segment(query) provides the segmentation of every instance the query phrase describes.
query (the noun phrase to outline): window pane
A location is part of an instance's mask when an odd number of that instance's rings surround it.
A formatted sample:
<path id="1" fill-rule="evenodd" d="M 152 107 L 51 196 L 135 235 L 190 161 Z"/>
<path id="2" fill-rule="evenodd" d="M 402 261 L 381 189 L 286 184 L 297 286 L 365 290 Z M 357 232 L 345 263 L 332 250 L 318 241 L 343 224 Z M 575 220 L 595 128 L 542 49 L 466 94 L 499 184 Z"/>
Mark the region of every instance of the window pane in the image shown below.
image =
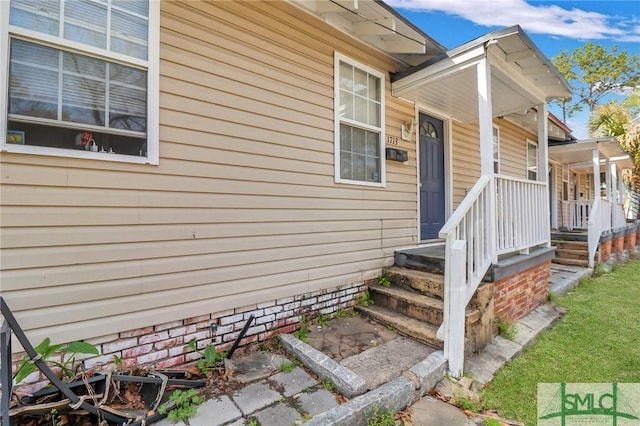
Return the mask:
<path id="1" fill-rule="evenodd" d="M 351 168 L 351 154 L 347 152 L 341 152 L 340 165 L 341 169 L 340 173 L 340 177 L 343 179 L 347 179 L 351 180 L 352 179 Z"/>
<path id="2" fill-rule="evenodd" d="M 68 53 L 64 53 L 63 72 L 62 120 L 72 122 L 105 126 L 106 92 L 106 62 L 80 55 Z"/>
<path id="3" fill-rule="evenodd" d="M 353 112 L 354 104 L 353 96 L 351 93 L 340 90 L 340 110 L 339 112 L 341 117 L 353 119 L 354 117 Z"/>
<path id="4" fill-rule="evenodd" d="M 372 157 L 367 157 L 366 162 L 366 168 L 367 166 L 366 175 L 367 181 L 372 182 L 380 182 L 380 176 L 379 163 L 376 158 Z"/>
<path id="5" fill-rule="evenodd" d="M 347 125 L 341 124 L 340 129 L 340 149 L 343 151 L 351 151 L 351 142 L 352 138 L 351 131 L 351 127 Z"/>
<path id="6" fill-rule="evenodd" d="M 14 25 L 47 34 L 57 36 L 59 35 L 60 3 L 58 0 L 40 0 L 36 2 L 35 0 L 11 0 L 10 23 Z"/>
<path id="7" fill-rule="evenodd" d="M 65 2 L 65 13 L 64 38 L 70 40 L 101 48 L 106 48 L 107 9 L 105 5 L 79 0 Z"/>
<path id="8" fill-rule="evenodd" d="M 125 13 L 120 12 L 113 10 L 111 16 L 111 37 L 110 41 L 111 45 L 111 51 L 142 59 L 147 59 L 148 45 L 148 24 L 147 20 Z M 148 2 L 138 2 L 146 4 Z"/>
<path id="9" fill-rule="evenodd" d="M 361 97 L 356 95 L 355 98 L 355 102 L 354 106 L 355 114 L 354 119 L 360 122 L 367 123 L 368 121 L 367 102 L 366 98 Z"/>
<path id="10" fill-rule="evenodd" d="M 147 107 L 146 98 L 146 87 L 147 81 L 145 72 L 134 68 L 116 64 L 109 64 L 109 113 L 108 126 L 114 128 L 118 128 L 143 132 L 146 132 L 146 111 Z"/>
<path id="11" fill-rule="evenodd" d="M 148 1 L 134 0 L 111 0 L 112 7 L 138 14 L 142 16 L 148 16 Z"/>
<path id="12" fill-rule="evenodd" d="M 9 113 L 42 118 L 57 119 L 59 52 L 54 49 L 33 44 L 18 40 L 11 40 L 11 46 L 9 92 Z"/>
<path id="13" fill-rule="evenodd" d="M 360 181 L 367 181 L 366 170 L 366 156 L 357 154 L 352 154 L 352 179 Z"/>
<path id="14" fill-rule="evenodd" d="M 353 136 L 352 145 L 352 152 L 362 154 L 366 154 L 366 144 L 365 142 L 366 132 L 362 129 L 353 128 L 352 131 Z"/>
<path id="15" fill-rule="evenodd" d="M 353 92 L 353 67 L 343 62 L 340 62 L 340 88 L 349 92 Z"/>
<path id="16" fill-rule="evenodd" d="M 354 90 L 355 94 L 365 97 L 369 96 L 367 88 L 368 84 L 368 77 L 367 73 L 359 69 L 355 69 L 354 76 Z"/>
<path id="17" fill-rule="evenodd" d="M 381 125 L 380 112 L 380 104 L 376 102 L 370 100 L 369 105 L 369 118 L 368 123 L 374 126 L 380 127 L 379 126 Z"/>
<path id="18" fill-rule="evenodd" d="M 380 144 L 379 141 L 379 134 L 372 132 L 367 132 L 366 154 L 370 156 L 374 156 L 378 157 L 379 155 Z"/>
<path id="19" fill-rule="evenodd" d="M 369 98 L 376 101 L 380 102 L 381 98 L 380 87 L 380 79 L 374 76 L 370 75 L 369 76 Z"/>

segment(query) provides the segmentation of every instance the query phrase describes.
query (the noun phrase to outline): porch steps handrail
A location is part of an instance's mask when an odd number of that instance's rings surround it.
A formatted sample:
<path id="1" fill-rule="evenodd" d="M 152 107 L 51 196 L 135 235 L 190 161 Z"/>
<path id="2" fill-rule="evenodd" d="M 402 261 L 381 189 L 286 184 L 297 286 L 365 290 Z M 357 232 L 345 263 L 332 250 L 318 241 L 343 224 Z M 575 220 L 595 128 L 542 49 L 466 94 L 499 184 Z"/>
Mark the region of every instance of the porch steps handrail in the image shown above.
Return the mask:
<path id="1" fill-rule="evenodd" d="M 482 175 L 439 232 L 439 237 L 445 240 L 445 269 L 443 322 L 437 334 L 444 341 L 444 355 L 448 362 L 450 374 L 456 377 L 462 377 L 464 360 L 465 311 L 468 303 L 495 258 L 495 234 L 492 226 L 494 222 L 494 179 L 492 175 Z"/>
<path id="2" fill-rule="evenodd" d="M 606 231 L 611 229 L 611 202 L 608 200 L 600 198 L 595 198 L 588 221 L 587 227 L 588 229 L 588 245 L 589 255 L 588 264 L 590 268 L 594 268 L 594 262 L 595 254 L 597 250 L 601 234 Z"/>
<path id="3" fill-rule="evenodd" d="M 622 228 L 626 226 L 626 217 L 623 204 L 614 202 L 610 205 L 612 205 L 612 226 L 614 230 Z"/>

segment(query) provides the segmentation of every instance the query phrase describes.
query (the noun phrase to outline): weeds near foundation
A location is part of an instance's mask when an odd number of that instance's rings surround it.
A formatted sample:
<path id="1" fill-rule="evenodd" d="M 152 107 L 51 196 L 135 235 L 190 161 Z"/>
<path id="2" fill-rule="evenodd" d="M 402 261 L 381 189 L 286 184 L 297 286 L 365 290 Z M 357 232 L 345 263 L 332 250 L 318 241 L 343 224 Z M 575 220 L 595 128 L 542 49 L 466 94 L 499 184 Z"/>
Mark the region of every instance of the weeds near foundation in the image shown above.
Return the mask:
<path id="1" fill-rule="evenodd" d="M 185 425 L 189 425 L 189 419 L 196 415 L 198 406 L 204 401 L 202 399 L 193 388 L 185 391 L 179 390 L 174 391 L 169 398 L 169 401 L 175 403 L 175 408 L 170 411 L 167 403 L 160 406 L 158 410 L 160 414 L 168 414 L 168 419 L 172 422 L 176 423 L 181 420 Z"/>
<path id="2" fill-rule="evenodd" d="M 362 295 L 356 298 L 356 300 L 359 306 L 360 306 L 366 307 L 374 304 L 373 299 L 372 299 L 368 290 L 366 290 Z"/>
<path id="3" fill-rule="evenodd" d="M 391 286 L 391 282 L 389 278 L 384 271 L 382 273 L 377 276 L 377 284 L 385 287 L 389 287 Z"/>
<path id="4" fill-rule="evenodd" d="M 213 367 L 220 362 L 222 362 L 226 356 L 227 352 L 226 351 L 218 352 L 217 351 L 215 344 L 208 344 L 203 351 L 197 348 L 197 342 L 195 338 L 193 338 L 183 347 L 186 349 L 190 349 L 200 354 L 202 358 L 197 361 L 197 366 L 200 371 L 204 374 L 206 374 L 209 368 Z"/>
<path id="5" fill-rule="evenodd" d="M 317 324 L 324 328 L 329 326 L 329 316 L 325 314 L 320 313 L 316 318 L 316 320 Z"/>
<path id="6" fill-rule="evenodd" d="M 504 338 L 511 341 L 515 338 L 517 334 L 517 330 L 514 322 L 502 319 L 498 319 L 498 327 L 500 331 L 500 335 Z"/>
<path id="7" fill-rule="evenodd" d="M 503 423 L 498 420 L 494 418 L 490 418 L 486 420 L 484 424 L 486 426 L 502 426 Z"/>
<path id="8" fill-rule="evenodd" d="M 367 420 L 367 426 L 395 426 L 395 414 L 392 409 L 380 410 L 377 406 L 373 410 L 372 417 Z"/>
<path id="9" fill-rule="evenodd" d="M 483 408 L 481 403 L 473 400 L 467 396 L 458 395 L 454 398 L 453 403 L 460 408 L 467 411 L 477 413 L 481 412 Z"/>
<path id="10" fill-rule="evenodd" d="M 592 274 L 592 277 L 596 278 L 601 276 L 605 274 L 607 272 L 607 268 L 605 264 L 603 263 L 599 263 L 601 264 L 596 265 Z"/>
<path id="11" fill-rule="evenodd" d="M 300 327 L 298 330 L 293 333 L 295 337 L 302 341 L 306 343 L 309 339 L 309 331 L 310 333 L 309 324 L 305 316 L 302 316 L 299 323 Z"/>
<path id="12" fill-rule="evenodd" d="M 333 318 L 341 318 L 352 317 L 356 315 L 356 312 L 352 309 L 340 309 L 334 313 Z"/>
<path id="13" fill-rule="evenodd" d="M 553 303 L 558 303 L 559 299 L 559 296 L 552 292 L 549 292 L 548 295 L 548 300 Z"/>
<path id="14" fill-rule="evenodd" d="M 74 366 L 77 354 L 99 355 L 99 351 L 94 345 L 84 342 L 75 342 L 71 343 L 66 347 L 62 344 L 51 345 L 50 338 L 47 337 L 38 345 L 34 348 L 40 359 L 61 369 L 61 374 L 68 377 L 72 377 L 75 373 Z M 26 354 L 19 363 L 16 374 L 14 378 L 16 385 L 23 380 L 37 368 L 34 362 Z M 61 358 L 60 362 L 54 360 L 53 358 L 57 352 L 62 352 Z"/>

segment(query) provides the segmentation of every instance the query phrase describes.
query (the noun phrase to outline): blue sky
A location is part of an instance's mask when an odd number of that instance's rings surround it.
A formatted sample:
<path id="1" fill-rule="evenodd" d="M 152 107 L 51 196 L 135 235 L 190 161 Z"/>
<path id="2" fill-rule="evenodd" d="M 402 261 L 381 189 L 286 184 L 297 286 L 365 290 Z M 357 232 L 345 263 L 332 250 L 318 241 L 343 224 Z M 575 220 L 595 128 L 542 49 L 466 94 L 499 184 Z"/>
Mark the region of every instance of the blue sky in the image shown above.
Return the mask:
<path id="1" fill-rule="evenodd" d="M 385 0 L 404 16 L 444 46 L 450 49 L 491 31 L 517 24 L 521 26 L 547 57 L 552 58 L 562 50 L 572 51 L 588 42 L 600 44 L 608 48 L 613 45 L 617 45 L 619 50 L 626 49 L 629 53 L 640 54 L 640 0 L 590 0 L 584 1 L 538 0 Z M 579 113 L 568 120 L 568 124 L 577 138 L 586 138 L 588 134 L 587 129 L 588 115 L 585 108 L 584 113 Z M 560 112 L 552 107 L 552 112 L 561 117 Z"/>

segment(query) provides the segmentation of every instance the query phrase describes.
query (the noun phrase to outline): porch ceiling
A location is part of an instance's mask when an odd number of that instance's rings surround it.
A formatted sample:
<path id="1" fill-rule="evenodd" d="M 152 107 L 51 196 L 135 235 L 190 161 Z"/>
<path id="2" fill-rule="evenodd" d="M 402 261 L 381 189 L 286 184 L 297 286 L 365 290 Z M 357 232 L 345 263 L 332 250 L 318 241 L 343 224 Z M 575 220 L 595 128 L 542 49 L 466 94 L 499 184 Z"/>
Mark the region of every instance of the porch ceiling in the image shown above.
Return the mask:
<path id="1" fill-rule="evenodd" d="M 292 3 L 302 8 L 342 31 L 394 57 L 407 65 L 412 66 L 423 62 L 428 59 L 445 52 L 445 48 L 381 0 L 288 0 Z"/>
<path id="2" fill-rule="evenodd" d="M 465 122 L 475 122 L 478 117 L 478 88 L 476 66 L 482 59 L 487 58 L 491 66 L 492 116 L 504 116 L 515 113 L 526 114 L 528 109 L 554 98 L 570 96 L 570 88 L 550 62 L 524 33 L 518 25 L 499 31 L 490 33 L 402 73 L 392 77 L 392 88 L 394 95 L 411 100 L 419 104 L 447 114 L 453 118 Z"/>
<path id="3" fill-rule="evenodd" d="M 633 163 L 628 154 L 623 150 L 615 139 L 611 137 L 605 138 L 584 140 L 573 143 L 550 146 L 548 147 L 549 158 L 562 164 L 571 164 L 573 169 L 584 168 L 592 168 L 592 158 L 594 149 L 598 149 L 601 159 L 609 159 L 616 162 L 616 164 L 623 168 L 633 168 Z"/>

